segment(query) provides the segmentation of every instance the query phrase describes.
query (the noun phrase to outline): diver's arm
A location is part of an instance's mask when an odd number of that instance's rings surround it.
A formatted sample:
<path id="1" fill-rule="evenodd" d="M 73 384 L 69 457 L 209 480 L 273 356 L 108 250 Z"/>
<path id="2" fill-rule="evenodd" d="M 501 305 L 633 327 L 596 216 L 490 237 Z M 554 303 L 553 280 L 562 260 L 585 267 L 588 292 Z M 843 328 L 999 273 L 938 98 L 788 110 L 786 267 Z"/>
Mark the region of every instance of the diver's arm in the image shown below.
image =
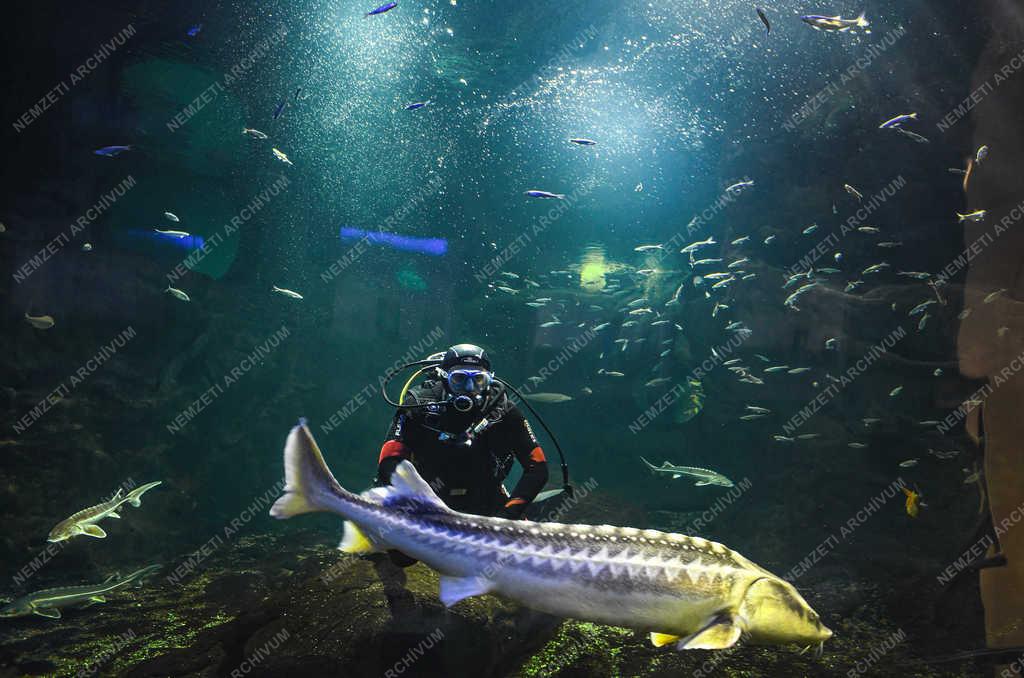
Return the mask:
<path id="1" fill-rule="evenodd" d="M 382 446 L 379 457 L 376 484 L 382 486 L 390 484 L 390 479 L 398 464 L 405 459 L 409 459 L 412 455 L 412 449 L 403 441 L 407 416 L 407 411 L 399 411 L 395 416 L 389 428 L 385 441 Z"/>
<path id="2" fill-rule="evenodd" d="M 516 408 L 504 415 L 502 422 L 503 433 L 508 437 L 502 442 L 508 442 L 523 470 L 523 474 L 511 493 L 511 497 L 506 503 L 501 516 L 512 519 L 520 518 L 529 504 L 547 483 L 548 477 L 548 465 L 542 449 L 524 417 Z"/>
<path id="3" fill-rule="evenodd" d="M 378 468 L 376 481 L 378 486 L 386 485 L 390 484 L 390 478 L 400 462 L 404 459 L 408 459 L 411 455 L 411 450 L 404 444 L 395 440 L 388 440 L 382 446 L 378 462 Z"/>

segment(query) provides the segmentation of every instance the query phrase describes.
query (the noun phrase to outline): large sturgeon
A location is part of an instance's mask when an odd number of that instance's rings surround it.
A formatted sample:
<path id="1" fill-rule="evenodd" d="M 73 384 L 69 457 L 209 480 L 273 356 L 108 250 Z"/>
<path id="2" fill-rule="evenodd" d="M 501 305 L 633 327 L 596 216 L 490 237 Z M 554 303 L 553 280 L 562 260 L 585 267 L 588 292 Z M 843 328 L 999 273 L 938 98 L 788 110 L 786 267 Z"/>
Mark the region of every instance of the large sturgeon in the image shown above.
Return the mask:
<path id="1" fill-rule="evenodd" d="M 459 513 L 448 508 L 408 461 L 400 462 L 388 487 L 372 488 L 359 496 L 342 488 L 331 473 L 304 420 L 289 435 L 284 452 L 286 483 L 283 494 L 271 508 L 270 515 L 282 519 L 318 510 L 336 513 L 347 519 L 341 550 L 352 554 L 395 548 L 440 572 L 440 598 L 448 607 L 469 596 L 493 593 L 550 614 L 651 631 L 651 641 L 658 646 L 674 642 L 679 649 L 719 649 L 733 646 L 742 635 L 752 644 L 822 645 L 832 634 L 793 586 L 719 543 L 695 537 L 629 528 L 517 521 Z"/>

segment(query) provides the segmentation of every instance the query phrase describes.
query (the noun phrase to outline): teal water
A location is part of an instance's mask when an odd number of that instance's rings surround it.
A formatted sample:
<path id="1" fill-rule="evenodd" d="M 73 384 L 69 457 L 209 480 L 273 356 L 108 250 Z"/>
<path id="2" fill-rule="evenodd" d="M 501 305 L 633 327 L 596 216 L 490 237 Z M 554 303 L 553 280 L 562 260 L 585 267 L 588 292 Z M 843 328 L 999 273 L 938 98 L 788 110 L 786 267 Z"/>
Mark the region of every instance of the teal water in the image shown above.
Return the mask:
<path id="1" fill-rule="evenodd" d="M 103 666 L 114 675 L 227 675 L 256 646 L 253 613 L 285 618 L 296 609 L 268 599 L 302 558 L 337 539 L 339 520 L 326 515 L 277 524 L 265 514 L 282 487 L 281 449 L 290 426 L 304 416 L 339 480 L 353 491 L 371 486 L 392 410 L 380 397 L 389 371 L 462 342 L 484 346 L 498 375 L 527 394 L 528 414 L 549 462 L 549 490 L 562 485 L 554 434 L 581 494 L 578 520 L 680 532 L 721 542 L 795 584 L 835 633 L 821 661 L 780 650 L 744 655 L 724 675 L 998 675 L 1017 655 L 930 664 L 951 654 L 1022 645 L 962 554 L 994 545 L 984 537 L 1014 505 L 1013 482 L 986 478 L 985 431 L 974 428 L 970 398 L 1006 365 L 1013 377 L 1015 276 L 982 256 L 970 264 L 958 256 L 978 234 L 992 233 L 985 256 L 1015 259 L 1016 241 L 989 230 L 1014 205 L 1013 133 L 961 103 L 1020 49 L 1013 8 L 915 2 L 827 8 L 765 4 L 770 34 L 751 5 L 733 2 L 423 2 L 407 0 L 374 17 L 371 4 L 284 1 L 123 7 L 99 2 L 60 24 L 53 61 L 29 61 L 7 115 L 13 120 L 112 36 L 131 27 L 112 55 L 11 138 L 3 240 L 10 347 L 3 368 L 8 413 L 4 559 L 13 575 L 7 598 L 164 563 L 151 595 L 173 598 L 182 572 L 228 585 L 181 565 L 206 544 L 222 573 L 234 568 L 261 582 L 242 595 L 244 614 L 213 593 L 200 623 L 201 597 L 147 607 L 145 628 L 124 609 L 101 637 L 139 627 L 130 657 L 120 639 Z M 631 656 L 650 647 L 642 636 L 583 636 L 577 660 L 537 669 L 554 625 L 509 650 L 418 665 L 422 675 L 689 675 L 700 666 Z M 113 603 L 51 620 L 11 621 L 3 675 L 58 675 L 70 661 L 99 657 L 100 646 L 67 626 L 103 616 Z M 125 481 L 164 481 L 100 541 L 81 536 L 40 562 L 48 530 L 62 518 L 111 495 Z M 202 638 L 159 625 L 162 617 L 243 636 L 214 671 L 158 663 L 201 651 Z M 392 638 L 389 628 L 335 643 L 308 675 L 359 675 L 393 665 L 353 659 L 363 645 Z M 642 460 L 713 470 L 731 480 L 731 488 L 653 472 Z M 818 12 L 853 18 L 863 9 L 870 26 L 842 32 L 814 30 L 799 17 Z M 1014 111 L 1012 69 L 986 104 Z M 261 669 L 272 676 L 303 666 L 296 653 Z M 1019 478 L 1019 455 L 1008 454 L 1000 478 Z M 26 26 L 42 26 L 56 8 L 26 13 Z M 92 153 L 115 143 L 133 146 L 114 158 Z M 24 314 L 53 317 L 51 329 L 25 323 Z M 894 116 L 912 113 L 900 130 L 879 128 Z M 452 633 L 447 646 L 490 643 Z M 978 194 L 962 187 L 967 157 Z M 985 220 L 960 222 L 956 214 L 980 209 Z M 964 329 L 982 316 L 985 340 Z M 410 370 L 386 386 L 395 399 Z"/>

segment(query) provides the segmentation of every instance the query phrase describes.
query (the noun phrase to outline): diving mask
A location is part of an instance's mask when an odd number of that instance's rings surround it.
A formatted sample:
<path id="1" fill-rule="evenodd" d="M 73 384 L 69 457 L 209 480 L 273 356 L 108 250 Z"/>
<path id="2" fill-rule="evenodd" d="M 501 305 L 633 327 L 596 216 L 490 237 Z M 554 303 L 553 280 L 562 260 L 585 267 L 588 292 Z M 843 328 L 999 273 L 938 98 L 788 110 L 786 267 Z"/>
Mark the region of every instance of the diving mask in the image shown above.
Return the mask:
<path id="1" fill-rule="evenodd" d="M 486 370 L 472 369 L 457 369 L 449 372 L 442 371 L 450 391 L 455 394 L 477 394 L 485 392 L 490 387 L 492 380 L 492 374 Z"/>

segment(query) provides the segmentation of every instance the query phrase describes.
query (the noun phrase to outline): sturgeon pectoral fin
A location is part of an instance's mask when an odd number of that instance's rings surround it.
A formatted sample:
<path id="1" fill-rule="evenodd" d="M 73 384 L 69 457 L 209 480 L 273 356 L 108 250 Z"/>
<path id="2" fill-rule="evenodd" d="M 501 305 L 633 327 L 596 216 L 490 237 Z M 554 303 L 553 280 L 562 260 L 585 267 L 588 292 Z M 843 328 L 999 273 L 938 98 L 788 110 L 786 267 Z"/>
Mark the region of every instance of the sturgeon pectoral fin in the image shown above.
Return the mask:
<path id="1" fill-rule="evenodd" d="M 100 527 L 96 525 L 86 525 L 82 527 L 82 533 L 89 536 L 97 538 L 104 538 L 107 536 L 105 531 Z"/>
<path id="2" fill-rule="evenodd" d="M 677 635 L 659 633 L 655 632 L 650 632 L 650 639 L 654 647 L 660 647 L 674 643 L 682 638 Z"/>
<path id="3" fill-rule="evenodd" d="M 681 477 L 682 477 L 682 475 L 677 473 L 678 474 L 672 474 L 671 477 L 673 479 L 677 479 Z"/>
<path id="4" fill-rule="evenodd" d="M 489 593 L 493 587 L 492 583 L 486 578 L 473 576 L 467 577 L 454 577 L 443 575 L 440 578 L 440 598 L 447 608 L 468 597 Z"/>
<path id="5" fill-rule="evenodd" d="M 117 513 L 115 512 L 112 512 L 107 514 L 107 517 L 119 519 L 122 517 Z"/>
<path id="6" fill-rule="evenodd" d="M 711 482 L 709 481 L 699 481 L 695 483 L 695 486 L 706 486 L 711 484 Z"/>
<path id="7" fill-rule="evenodd" d="M 56 608 L 34 608 L 32 613 L 40 616 L 49 618 L 58 619 L 62 617 L 60 610 Z"/>
<path id="8" fill-rule="evenodd" d="M 364 554 L 382 551 L 381 549 L 374 545 L 365 534 L 360 527 L 350 521 L 345 521 L 343 539 L 338 548 L 343 552 L 351 554 Z"/>
<path id="9" fill-rule="evenodd" d="M 723 649 L 733 647 L 742 635 L 742 628 L 734 622 L 733 616 L 726 614 L 716 616 L 700 630 L 688 637 L 680 640 L 676 649 Z"/>

